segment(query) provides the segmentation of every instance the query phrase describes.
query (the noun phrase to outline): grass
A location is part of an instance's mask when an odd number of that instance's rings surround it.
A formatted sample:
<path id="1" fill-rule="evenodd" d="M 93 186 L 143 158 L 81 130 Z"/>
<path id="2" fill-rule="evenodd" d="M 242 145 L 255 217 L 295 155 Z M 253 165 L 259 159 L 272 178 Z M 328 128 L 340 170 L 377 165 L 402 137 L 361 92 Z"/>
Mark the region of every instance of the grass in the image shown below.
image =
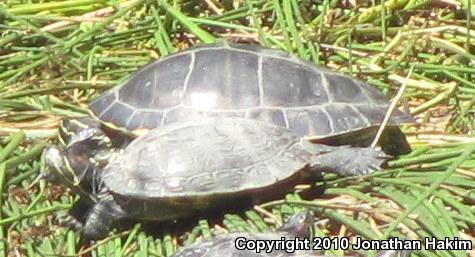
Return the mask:
<path id="1" fill-rule="evenodd" d="M 475 219 L 475 146 L 475 23 L 472 19 L 475 9 L 472 0 L 428 1 L 424 0 L 350 1 L 323 0 L 319 1 L 273 0 L 219 1 L 113 1 L 95 0 L 41 1 L 7 0 L 0 3 L 0 177 L 0 256 L 170 256 L 180 244 L 188 244 L 200 237 L 209 238 L 225 229 L 229 231 L 260 231 L 272 229 L 290 214 L 304 208 L 313 209 L 317 215 L 316 235 L 344 236 L 377 239 L 393 236 L 410 239 L 456 237 L 474 241 Z M 265 46 L 278 48 L 315 63 L 364 80 L 392 98 L 403 83 L 408 84 L 399 105 L 417 117 L 420 125 L 403 127 L 414 149 L 412 153 L 391 162 L 389 169 L 360 178 L 342 178 L 326 174 L 324 195 L 311 201 L 302 200 L 294 193 L 281 200 L 260 205 L 241 216 L 228 213 L 217 226 L 203 219 L 191 230 L 181 235 L 165 230 L 155 237 L 145 233 L 140 223 L 125 231 L 116 231 L 104 240 L 88 244 L 81 243 L 80 234 L 58 225 L 57 217 L 66 213 L 75 201 L 75 196 L 61 187 L 42 181 L 34 183 L 42 167 L 41 154 L 45 144 L 54 142 L 59 119 L 84 115 L 89 101 L 105 90 L 117 84 L 143 64 L 200 42 L 212 42 L 223 39 L 245 42 L 258 42 Z M 468 256 L 464 251 L 419 251 L 414 256 Z M 329 250 L 329 254 L 342 254 L 341 250 Z"/>

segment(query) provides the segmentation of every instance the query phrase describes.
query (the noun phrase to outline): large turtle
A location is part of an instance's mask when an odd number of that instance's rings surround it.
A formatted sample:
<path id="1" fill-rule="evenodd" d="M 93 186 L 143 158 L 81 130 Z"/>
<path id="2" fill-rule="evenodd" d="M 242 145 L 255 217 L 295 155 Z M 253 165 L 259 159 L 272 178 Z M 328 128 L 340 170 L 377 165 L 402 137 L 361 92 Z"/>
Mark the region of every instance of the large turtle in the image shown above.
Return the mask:
<path id="1" fill-rule="evenodd" d="M 61 139 L 68 144 L 71 140 L 76 143 L 77 130 L 86 128 L 78 124 L 84 121 L 90 126 L 98 127 L 94 123 L 101 122 L 108 136 L 120 139 L 116 145 L 126 145 L 128 141 L 123 142 L 124 136 L 115 137 L 117 131 L 124 131 L 130 134 L 138 135 L 145 131 L 171 123 L 205 117 L 243 117 L 266 121 L 290 129 L 297 135 L 318 143 L 337 145 L 349 144 L 360 146 L 369 145 L 389 106 L 387 99 L 376 89 L 356 79 L 321 68 L 279 50 L 266 48 L 256 45 L 233 44 L 224 42 L 193 47 L 150 63 L 139 70 L 122 84 L 107 91 L 94 100 L 89 106 L 91 114 L 97 119 L 85 118 L 78 122 L 65 122 L 66 129 L 61 130 Z M 404 136 L 397 125 L 406 122 L 413 122 L 412 117 L 396 109 L 392 115 L 388 126 L 380 141 L 383 150 L 388 154 L 397 155 L 409 152 L 410 148 Z M 95 138 L 105 137 L 99 129 Z M 74 132 L 67 132 L 72 128 Z"/>
<path id="2" fill-rule="evenodd" d="M 311 240 L 309 231 L 313 224 L 313 216 L 311 212 L 306 211 L 291 216 L 286 223 L 275 232 L 271 232 L 251 233 L 247 232 L 231 233 L 219 235 L 209 240 L 201 242 L 197 242 L 191 245 L 180 248 L 172 257 L 331 257 L 329 256 L 316 255 L 312 250 L 313 244 Z M 269 248 L 261 249 L 258 253 L 257 249 L 245 249 L 246 242 L 259 242 L 264 243 L 273 241 L 280 242 L 284 239 L 290 243 L 284 244 L 285 249 L 277 249 Z M 382 250 L 374 257 L 409 257 L 410 251 L 404 250 Z M 290 244 L 292 241 L 301 243 L 296 243 Z M 247 246 L 253 246 L 253 244 L 247 244 Z"/>
<path id="3" fill-rule="evenodd" d="M 322 171 L 331 171 L 343 176 L 365 174 L 378 169 L 385 163 L 389 156 L 377 148 L 366 148 L 343 146 L 330 146 L 319 144 L 311 144 L 285 127 L 257 120 L 241 118 L 210 118 L 199 120 L 176 123 L 163 126 L 137 138 L 105 166 L 101 171 L 94 173 L 84 169 L 81 155 L 72 155 L 54 146 L 49 147 L 46 151 L 46 161 L 50 172 L 54 173 L 70 187 L 75 188 L 82 177 L 92 177 L 91 181 L 97 181 L 97 194 L 92 194 L 93 205 L 84 222 L 74 221 L 87 238 L 100 238 L 106 235 L 112 222 L 118 219 L 127 218 L 162 220 L 170 220 L 229 207 L 230 203 L 241 204 L 253 204 L 282 197 L 286 193 L 291 191 L 296 184 L 310 182 Z"/>

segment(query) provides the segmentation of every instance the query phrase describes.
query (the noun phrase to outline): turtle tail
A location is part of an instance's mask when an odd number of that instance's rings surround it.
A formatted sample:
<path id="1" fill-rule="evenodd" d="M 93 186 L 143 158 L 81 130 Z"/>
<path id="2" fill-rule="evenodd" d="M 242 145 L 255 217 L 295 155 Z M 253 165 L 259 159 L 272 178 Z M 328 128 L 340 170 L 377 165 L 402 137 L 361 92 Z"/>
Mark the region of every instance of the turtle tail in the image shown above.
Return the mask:
<path id="1" fill-rule="evenodd" d="M 406 154 L 411 152 L 411 148 L 403 132 L 397 127 L 390 126 L 386 128 L 380 138 L 379 143 L 383 151 L 388 154 L 395 156 Z"/>

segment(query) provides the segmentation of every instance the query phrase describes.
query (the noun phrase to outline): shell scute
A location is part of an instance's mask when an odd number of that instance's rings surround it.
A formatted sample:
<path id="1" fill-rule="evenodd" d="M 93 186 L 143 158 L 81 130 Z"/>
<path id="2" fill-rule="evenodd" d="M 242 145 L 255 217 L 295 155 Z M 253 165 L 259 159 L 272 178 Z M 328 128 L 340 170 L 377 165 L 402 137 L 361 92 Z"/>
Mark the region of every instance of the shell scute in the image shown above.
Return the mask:
<path id="1" fill-rule="evenodd" d="M 287 127 L 287 123 L 285 115 L 283 110 L 267 109 L 255 109 L 247 112 L 245 117 L 262 121 L 269 122 L 273 124 L 275 124 L 279 126 Z"/>
<path id="2" fill-rule="evenodd" d="M 387 106 L 381 106 L 377 108 L 367 105 L 361 105 L 359 106 L 355 106 L 355 107 L 359 112 L 363 114 L 365 118 L 369 120 L 372 124 L 380 124 L 383 120 L 386 112 Z"/>
<path id="3" fill-rule="evenodd" d="M 206 118 L 233 117 L 245 117 L 246 113 L 245 111 L 235 110 L 237 111 L 222 112 L 215 110 L 199 110 L 188 107 L 180 107 L 172 110 L 166 111 L 162 126 L 163 125 L 169 124 L 177 122 L 189 121 Z"/>
<path id="4" fill-rule="evenodd" d="M 198 174 L 188 179 L 187 185 L 188 189 L 188 190 L 196 192 L 208 192 L 212 190 L 217 187 L 217 186 L 215 178 L 211 172 L 203 172 L 205 173 Z"/>
<path id="5" fill-rule="evenodd" d="M 258 76 L 257 72 L 258 62 L 258 56 L 252 54 L 235 52 L 228 49 L 227 48 L 212 50 L 203 50 L 195 53 L 195 64 L 188 81 L 188 85 L 182 102 L 186 106 L 201 110 L 212 109 L 238 109 L 256 107 L 259 103 Z"/>
<path id="6" fill-rule="evenodd" d="M 215 184 L 221 187 L 226 187 L 230 189 L 236 189 L 240 187 L 245 180 L 247 171 L 244 169 L 238 169 L 234 171 L 236 172 L 230 172 L 227 170 L 216 171 L 215 174 Z"/>
<path id="7" fill-rule="evenodd" d="M 364 103 L 373 102 L 374 100 L 369 98 L 365 93 L 365 91 L 363 88 L 356 80 L 349 77 L 330 73 L 329 73 L 324 76 L 327 81 L 327 85 L 332 102 L 347 103 Z"/>
<path id="8" fill-rule="evenodd" d="M 134 111 L 128 106 L 118 101 L 117 101 L 113 103 L 111 107 L 107 109 L 104 113 L 102 113 L 100 117 L 103 121 L 112 123 L 115 119 L 117 116 L 126 117 L 130 117 L 132 116 Z M 126 119 L 118 120 L 118 122 L 113 125 L 120 126 L 125 126 L 127 121 Z"/>
<path id="9" fill-rule="evenodd" d="M 321 85 L 322 81 L 322 74 L 307 66 L 290 61 L 268 57 L 264 57 L 262 65 L 262 83 L 264 95 L 264 105 L 269 106 L 276 106 L 289 107 L 317 105 L 329 102 L 327 94 Z"/>
<path id="10" fill-rule="evenodd" d="M 191 59 L 190 54 L 177 55 L 172 58 L 168 58 L 162 61 L 154 61 L 143 68 L 130 77 L 119 89 L 119 100 L 127 103 L 138 109 L 155 109 L 159 110 L 175 106 L 181 104 L 182 95 L 178 93 L 176 89 L 183 90 L 184 83 L 189 70 Z"/>
<path id="11" fill-rule="evenodd" d="M 331 117 L 326 113 L 323 107 L 315 107 L 311 108 L 296 110 L 290 110 L 286 111 L 286 115 L 288 119 L 289 127 L 290 129 L 300 135 L 329 135 L 335 132 L 332 125 Z"/>
<path id="12" fill-rule="evenodd" d="M 115 90 L 110 90 L 106 92 L 101 96 L 93 100 L 89 106 L 90 110 L 92 111 L 94 115 L 102 119 L 102 114 L 111 108 L 111 107 L 117 99 Z"/>
<path id="13" fill-rule="evenodd" d="M 357 130 L 366 127 L 370 125 L 362 115 L 353 109 L 351 105 L 347 104 L 340 104 L 329 107 L 328 105 L 325 109 L 332 121 L 333 128 L 335 132 L 339 132 Z"/>
<path id="14" fill-rule="evenodd" d="M 139 126 L 135 127 L 130 127 L 133 129 L 144 127 L 148 128 L 159 127 L 161 124 L 163 116 L 163 113 L 158 111 L 145 111 L 138 115 L 136 114 L 137 119 L 142 120 L 137 124 L 141 124 Z"/>

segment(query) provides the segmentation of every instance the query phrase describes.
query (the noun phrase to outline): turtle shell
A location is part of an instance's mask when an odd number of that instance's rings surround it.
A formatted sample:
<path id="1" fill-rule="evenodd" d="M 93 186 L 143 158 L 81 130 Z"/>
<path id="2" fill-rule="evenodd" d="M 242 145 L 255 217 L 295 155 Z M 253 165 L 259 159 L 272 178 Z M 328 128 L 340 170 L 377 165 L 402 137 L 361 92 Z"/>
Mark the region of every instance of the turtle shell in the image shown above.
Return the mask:
<path id="1" fill-rule="evenodd" d="M 280 190 L 276 186 L 281 182 L 291 179 L 306 167 L 309 154 L 301 147 L 299 138 L 287 129 L 268 123 L 249 119 L 231 118 L 221 119 L 204 119 L 200 121 L 177 123 L 152 130 L 148 133 L 136 139 L 105 167 L 103 178 L 105 185 L 112 193 L 124 196 L 128 198 L 153 199 L 179 198 L 187 197 L 194 199 L 200 196 L 222 196 L 247 192 L 254 193 L 260 190 L 267 192 Z"/>
<path id="2" fill-rule="evenodd" d="M 389 105 L 387 99 L 376 89 L 358 80 L 321 68 L 280 51 L 253 45 L 232 44 L 225 42 L 190 48 L 148 64 L 131 76 L 125 83 L 106 92 L 90 104 L 91 113 L 104 123 L 112 127 L 121 128 L 133 133 L 158 127 L 175 122 L 205 117 L 243 117 L 266 121 L 290 129 L 299 136 L 314 139 L 334 136 L 375 126 L 381 123 Z M 395 109 L 389 124 L 396 124 L 414 121 L 410 116 Z"/>

